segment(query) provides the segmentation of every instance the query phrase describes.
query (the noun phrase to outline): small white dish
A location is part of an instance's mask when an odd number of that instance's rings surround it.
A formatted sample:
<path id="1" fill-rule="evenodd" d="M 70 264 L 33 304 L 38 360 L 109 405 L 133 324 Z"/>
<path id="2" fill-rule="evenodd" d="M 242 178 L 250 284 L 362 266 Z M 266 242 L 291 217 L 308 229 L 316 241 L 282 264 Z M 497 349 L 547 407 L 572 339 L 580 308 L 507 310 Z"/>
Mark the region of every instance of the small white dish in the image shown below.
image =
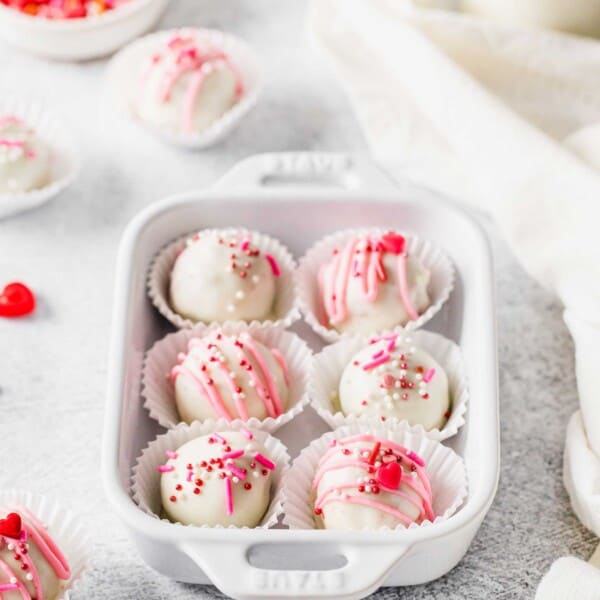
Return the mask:
<path id="1" fill-rule="evenodd" d="M 50 148 L 50 182 L 43 187 L 29 191 L 10 194 L 0 194 L 0 220 L 42 205 L 54 198 L 74 181 L 80 169 L 80 162 L 76 150 L 76 146 L 66 127 L 43 107 L 41 103 L 35 102 L 0 91 L 0 115 L 13 115 L 23 120 L 27 125 L 33 129 L 40 138 Z"/>
<path id="2" fill-rule="evenodd" d="M 226 137 L 256 103 L 262 86 L 262 74 L 258 59 L 253 50 L 243 41 L 235 36 L 216 30 L 192 28 L 187 28 L 182 30 L 166 30 L 147 35 L 130 44 L 118 53 L 111 61 L 108 68 L 108 84 L 113 103 L 119 111 L 155 135 L 164 142 L 190 150 L 202 149 L 217 143 Z M 171 38 L 183 31 L 194 32 L 197 36 L 207 39 L 210 43 L 223 50 L 229 57 L 241 76 L 244 88 L 243 94 L 237 103 L 208 127 L 200 132 L 186 133 L 150 126 L 139 119 L 135 107 L 135 101 L 138 90 L 140 68 L 154 52 Z"/>
<path id="3" fill-rule="evenodd" d="M 130 0 L 130 2 L 102 14 L 83 18 L 55 20 L 23 14 L 17 10 L 5 6 L 0 3 L 0 36 L 9 43 L 23 50 L 46 58 L 67 61 L 82 61 L 109 55 L 131 40 L 146 32 L 156 23 L 167 7 L 169 0 Z"/>

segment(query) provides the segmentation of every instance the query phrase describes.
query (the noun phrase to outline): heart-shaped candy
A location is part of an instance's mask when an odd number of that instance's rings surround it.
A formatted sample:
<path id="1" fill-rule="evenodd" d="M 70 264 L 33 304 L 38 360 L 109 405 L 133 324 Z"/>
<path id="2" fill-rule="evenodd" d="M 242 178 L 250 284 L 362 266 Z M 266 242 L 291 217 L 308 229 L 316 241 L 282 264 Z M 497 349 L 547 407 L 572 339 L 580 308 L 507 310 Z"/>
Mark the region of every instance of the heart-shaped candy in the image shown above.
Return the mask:
<path id="1" fill-rule="evenodd" d="M 382 236 L 381 243 L 386 251 L 390 252 L 394 254 L 398 255 L 404 252 L 405 244 L 405 239 L 402 235 L 392 232 L 388 232 Z"/>
<path id="2" fill-rule="evenodd" d="M 4 536 L 13 539 L 17 539 L 20 537 L 22 526 L 22 521 L 20 515 L 16 513 L 9 513 L 6 518 L 0 520 L 0 536 Z"/>
<path id="3" fill-rule="evenodd" d="M 31 290 L 22 283 L 15 282 L 7 285 L 0 294 L 0 317 L 9 317 L 11 318 L 24 316 L 32 312 L 35 308 L 35 297 Z"/>
<path id="4" fill-rule="evenodd" d="M 402 467 L 396 462 L 390 462 L 379 467 L 377 474 L 378 481 L 382 487 L 392 490 L 397 490 L 402 480 Z"/>

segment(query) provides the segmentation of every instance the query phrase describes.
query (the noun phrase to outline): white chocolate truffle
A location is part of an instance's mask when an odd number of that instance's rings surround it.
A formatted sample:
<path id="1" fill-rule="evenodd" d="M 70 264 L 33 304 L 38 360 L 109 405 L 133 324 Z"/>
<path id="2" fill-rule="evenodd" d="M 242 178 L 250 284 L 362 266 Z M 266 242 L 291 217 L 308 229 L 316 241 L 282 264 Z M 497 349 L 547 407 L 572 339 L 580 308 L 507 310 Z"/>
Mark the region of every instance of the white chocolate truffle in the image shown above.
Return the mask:
<path id="1" fill-rule="evenodd" d="M 276 292 L 276 278 L 279 274 L 277 263 L 271 255 L 265 254 L 251 245 L 252 234 L 245 232 L 232 232 L 206 231 L 196 235 L 188 241 L 186 246 L 175 262 L 171 275 L 170 290 L 171 305 L 174 311 L 184 317 L 197 322 L 224 322 L 230 320 L 265 320 L 272 315 Z"/>
<path id="2" fill-rule="evenodd" d="M 30 597 L 54 600 L 62 594 L 63 582 L 68 580 L 71 575 L 67 561 L 46 529 L 29 510 L 22 507 L 1 508 L 0 507 L 0 560 L 5 565 L 0 571 L 0 597 L 8 599 Z"/>
<path id="3" fill-rule="evenodd" d="M 136 97 L 135 108 L 140 119 L 153 127 L 177 132 L 190 133 L 203 131 L 224 114 L 239 100 L 243 88 L 242 83 L 229 57 L 219 49 L 191 30 L 181 32 L 166 43 L 161 45 L 149 59 L 142 72 L 139 91 Z"/>
<path id="4" fill-rule="evenodd" d="M 428 474 L 422 459 L 414 453 L 394 442 L 365 433 L 334 441 L 329 450 L 320 461 L 313 482 L 313 489 L 315 494 L 314 509 L 317 523 L 327 529 L 370 529 L 406 527 L 413 523 L 419 524 L 426 520 L 434 521 L 431 487 Z"/>
<path id="5" fill-rule="evenodd" d="M 235 336 L 228 336 L 219 331 L 214 331 L 201 338 L 194 338 L 189 341 L 187 354 L 180 355 L 178 365 L 173 368 L 171 376 L 174 381 L 177 409 L 182 420 L 188 423 L 198 420 L 202 421 L 210 418 L 241 419 L 245 421 L 252 417 L 262 420 L 270 416 L 276 418 L 287 409 L 288 399 L 287 366 L 284 358 L 277 349 L 269 349 L 245 332 Z"/>
<path id="6" fill-rule="evenodd" d="M 49 149 L 39 137 L 21 120 L 12 116 L 0 117 L 0 194 L 11 194 L 29 191 L 40 188 L 49 183 L 50 177 L 50 158 Z"/>
<path id="7" fill-rule="evenodd" d="M 405 338 L 394 333 L 389 333 L 375 339 L 365 348 L 356 354 L 343 372 L 339 386 L 339 396 L 340 408 L 345 415 L 369 416 L 406 421 L 412 426 L 421 425 L 425 430 L 442 429 L 448 419 L 451 402 L 447 375 L 444 370 L 430 354 L 423 350 L 413 346 L 409 337 Z"/>
<path id="8" fill-rule="evenodd" d="M 194 439 L 184 444 L 174 452 L 167 452 L 167 464 L 159 466 L 162 505 L 170 520 L 184 524 L 216 526 L 254 527 L 259 525 L 270 503 L 272 475 L 277 466 L 268 455 L 264 446 L 255 440 L 249 430 L 215 433 Z"/>
<path id="9" fill-rule="evenodd" d="M 319 274 L 319 293 L 324 312 L 324 324 L 341 332 L 356 334 L 366 334 L 405 325 L 411 320 L 415 320 L 430 304 L 427 288 L 430 280 L 430 273 L 415 257 L 409 256 L 405 250 L 405 239 L 397 233 L 389 232 L 379 237 L 367 236 L 352 237 L 343 248 L 334 250 L 333 258 L 321 267 Z"/>

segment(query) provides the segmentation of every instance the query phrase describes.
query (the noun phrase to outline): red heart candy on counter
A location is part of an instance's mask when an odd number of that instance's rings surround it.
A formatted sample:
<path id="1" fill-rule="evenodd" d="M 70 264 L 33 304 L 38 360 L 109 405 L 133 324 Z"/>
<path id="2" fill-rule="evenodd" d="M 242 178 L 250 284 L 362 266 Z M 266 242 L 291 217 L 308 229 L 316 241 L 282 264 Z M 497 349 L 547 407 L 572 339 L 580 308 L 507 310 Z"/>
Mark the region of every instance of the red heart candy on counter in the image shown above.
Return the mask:
<path id="1" fill-rule="evenodd" d="M 382 487 L 393 490 L 399 489 L 398 488 L 402 479 L 402 468 L 396 461 L 380 466 L 377 472 L 377 477 Z"/>
<path id="2" fill-rule="evenodd" d="M 8 537 L 12 539 L 18 539 L 21 533 L 22 523 L 20 515 L 16 513 L 9 513 L 6 518 L 0 520 L 0 536 L 4 536 Z"/>
<path id="3" fill-rule="evenodd" d="M 400 254 L 404 251 L 405 245 L 405 239 L 402 235 L 392 232 L 388 232 L 381 237 L 381 242 L 385 250 L 394 254 Z"/>
<path id="4" fill-rule="evenodd" d="M 32 312 L 35 308 L 35 296 L 28 287 L 21 283 L 14 282 L 7 285 L 0 294 L 0 317 L 17 317 L 24 316 Z"/>

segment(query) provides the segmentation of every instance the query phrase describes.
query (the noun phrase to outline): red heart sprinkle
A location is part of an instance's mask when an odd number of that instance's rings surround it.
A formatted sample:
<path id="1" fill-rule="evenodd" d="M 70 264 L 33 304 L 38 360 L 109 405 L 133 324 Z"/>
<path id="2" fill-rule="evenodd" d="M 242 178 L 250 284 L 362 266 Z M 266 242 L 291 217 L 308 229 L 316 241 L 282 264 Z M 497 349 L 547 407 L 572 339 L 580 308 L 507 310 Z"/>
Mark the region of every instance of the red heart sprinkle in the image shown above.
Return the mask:
<path id="1" fill-rule="evenodd" d="M 7 285 L 0 294 L 0 317 L 20 317 L 31 313 L 35 308 L 36 303 L 34 294 L 28 287 L 21 283 L 14 282 Z"/>
<path id="2" fill-rule="evenodd" d="M 403 253 L 405 246 L 405 238 L 397 233 L 392 232 L 388 232 L 381 237 L 381 242 L 385 250 L 392 253 L 397 255 Z"/>
<path id="3" fill-rule="evenodd" d="M 22 523 L 20 515 L 16 513 L 9 513 L 6 518 L 0 520 L 0 536 L 5 536 L 12 539 L 18 539 L 20 536 L 22 527 Z"/>
<path id="4" fill-rule="evenodd" d="M 381 486 L 388 489 L 395 490 L 398 488 L 402 479 L 402 467 L 396 462 L 390 462 L 390 463 L 380 466 L 377 472 L 377 477 Z"/>

